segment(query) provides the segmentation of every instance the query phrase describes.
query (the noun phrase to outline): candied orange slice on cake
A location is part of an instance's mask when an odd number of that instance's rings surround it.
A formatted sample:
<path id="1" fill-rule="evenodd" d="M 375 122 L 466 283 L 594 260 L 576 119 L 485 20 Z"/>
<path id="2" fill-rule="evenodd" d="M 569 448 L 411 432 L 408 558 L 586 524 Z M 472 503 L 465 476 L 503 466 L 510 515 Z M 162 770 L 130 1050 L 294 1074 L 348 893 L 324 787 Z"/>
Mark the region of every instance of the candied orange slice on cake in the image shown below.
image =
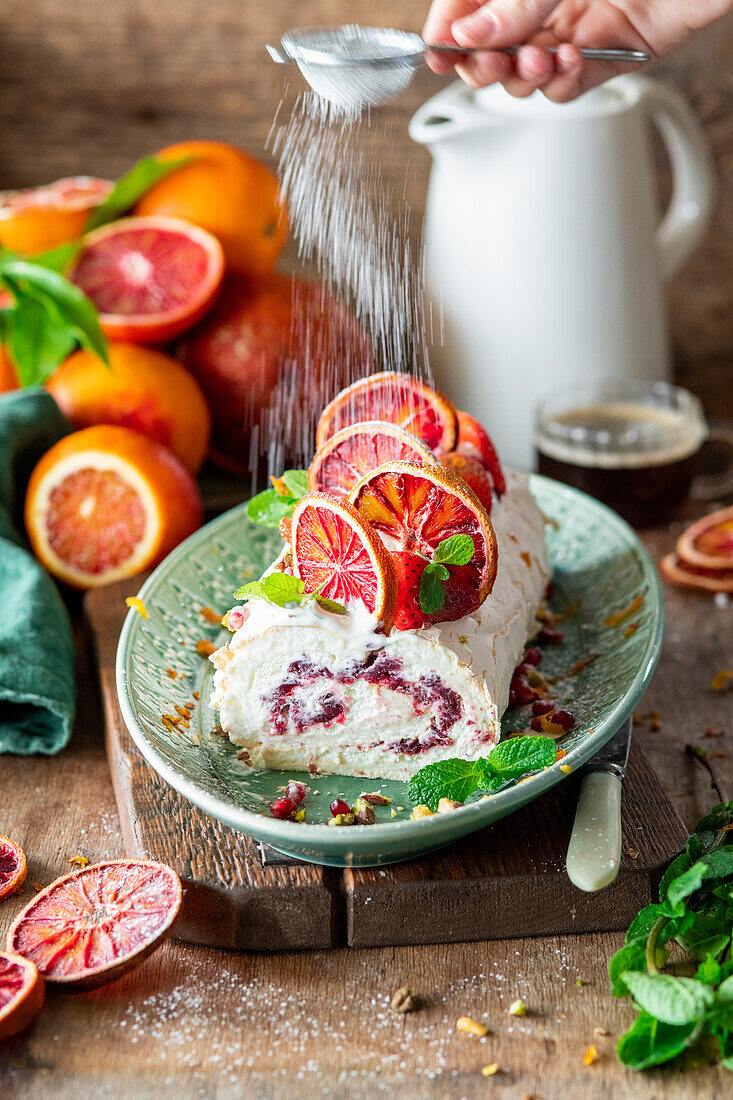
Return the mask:
<path id="1" fill-rule="evenodd" d="M 506 483 L 503 471 L 494 444 L 480 423 L 467 413 L 459 410 L 457 414 L 458 434 L 456 449 L 460 453 L 478 458 L 489 472 L 497 495 L 501 497 L 506 490 Z"/>
<path id="2" fill-rule="evenodd" d="M 354 484 L 369 471 L 389 461 L 400 460 L 419 464 L 436 465 L 438 461 L 431 449 L 413 434 L 397 424 L 384 421 L 366 421 L 347 426 L 329 438 L 317 452 L 311 464 L 308 477 L 311 492 L 329 492 L 347 496 Z"/>
<path id="3" fill-rule="evenodd" d="M 445 582 L 445 602 L 440 610 L 427 617 L 430 622 L 457 620 L 480 606 L 491 591 L 497 572 L 497 551 L 496 538 L 488 514 L 468 485 L 453 472 L 442 467 L 419 466 L 404 462 L 390 462 L 365 475 L 352 490 L 350 499 L 360 516 L 382 537 L 389 549 L 398 552 L 413 552 L 429 559 L 440 543 L 456 535 L 469 535 L 474 542 L 474 554 L 466 565 L 447 565 L 449 577 Z"/>
<path id="4" fill-rule="evenodd" d="M 317 592 L 324 597 L 347 605 L 355 600 L 361 600 L 370 612 L 389 625 L 393 616 L 396 594 L 396 578 L 391 558 L 378 535 L 368 526 L 349 502 L 333 494 L 308 494 L 297 503 L 292 516 L 291 531 L 294 574 L 305 583 L 306 591 Z"/>
<path id="5" fill-rule="evenodd" d="M 456 410 L 448 399 L 418 379 L 408 374 L 397 372 L 382 372 L 362 378 L 340 392 L 323 411 L 317 426 L 316 446 L 319 450 L 329 438 L 345 427 L 364 421 L 379 420 L 396 424 L 415 435 L 434 451 L 449 451 L 453 449 L 457 436 L 457 423 Z"/>

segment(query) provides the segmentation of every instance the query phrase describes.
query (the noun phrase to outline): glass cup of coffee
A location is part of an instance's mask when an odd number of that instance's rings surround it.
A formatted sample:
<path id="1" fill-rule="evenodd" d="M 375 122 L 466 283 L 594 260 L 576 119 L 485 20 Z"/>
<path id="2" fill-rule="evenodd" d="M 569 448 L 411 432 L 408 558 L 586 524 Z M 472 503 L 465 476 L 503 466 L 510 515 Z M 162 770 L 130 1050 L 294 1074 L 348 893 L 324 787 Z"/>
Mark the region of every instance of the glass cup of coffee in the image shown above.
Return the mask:
<path id="1" fill-rule="evenodd" d="M 700 401 L 688 391 L 665 382 L 627 381 L 609 382 L 583 382 L 551 392 L 537 405 L 535 439 L 538 471 L 588 493 L 614 509 L 634 526 L 649 526 L 669 520 L 691 492 L 708 500 L 733 490 L 733 431 L 708 428 Z M 727 470 L 714 477 L 696 478 L 698 452 L 708 438 L 725 443 L 732 451 Z"/>

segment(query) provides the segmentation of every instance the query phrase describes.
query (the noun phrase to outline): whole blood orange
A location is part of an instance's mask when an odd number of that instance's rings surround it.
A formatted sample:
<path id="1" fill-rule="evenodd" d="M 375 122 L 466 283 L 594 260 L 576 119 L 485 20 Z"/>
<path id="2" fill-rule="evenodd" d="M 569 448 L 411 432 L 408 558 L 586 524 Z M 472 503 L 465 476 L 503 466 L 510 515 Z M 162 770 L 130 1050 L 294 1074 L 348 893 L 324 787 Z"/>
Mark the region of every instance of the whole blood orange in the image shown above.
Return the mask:
<path id="1" fill-rule="evenodd" d="M 688 564 L 710 570 L 733 570 L 733 505 L 707 515 L 691 525 L 678 539 L 676 549 L 680 558 Z"/>
<path id="2" fill-rule="evenodd" d="M 205 230 L 175 218 L 125 218 L 99 228 L 85 237 L 83 246 L 68 276 L 87 295 L 99 312 L 99 323 L 108 338 L 146 343 L 165 343 L 188 329 L 205 314 L 218 292 L 224 273 L 223 254 L 218 240 Z"/>
<path id="3" fill-rule="evenodd" d="M 102 424 L 115 424 L 130 428 L 168 447 L 191 473 L 196 473 L 202 464 L 209 444 L 211 418 L 203 392 L 193 376 L 175 359 L 159 350 L 126 342 L 111 342 L 109 346 L 109 367 L 92 352 L 81 349 L 64 362 L 47 381 L 46 386 L 63 412 L 77 429 Z"/>
<path id="4" fill-rule="evenodd" d="M 0 901 L 18 892 L 25 881 L 27 873 L 27 864 L 25 855 L 21 847 L 9 838 L 0 835 Z"/>
<path id="5" fill-rule="evenodd" d="M 96 587 L 130 576 L 159 562 L 170 550 L 200 526 L 202 515 L 201 497 L 194 479 L 169 450 L 140 434 L 124 427 L 103 425 L 77 431 L 55 444 L 42 458 L 31 475 L 25 502 L 25 523 L 35 555 L 55 576 L 78 588 Z"/>
<path id="6" fill-rule="evenodd" d="M 291 530 L 294 574 L 305 583 L 306 591 L 319 593 L 325 597 L 348 605 L 359 599 L 381 622 L 391 625 L 396 595 L 396 580 L 393 564 L 379 537 L 364 522 L 351 504 L 335 495 L 327 494 L 310 494 L 300 499 L 293 512 Z"/>
<path id="7" fill-rule="evenodd" d="M 497 548 L 495 535 L 488 515 L 470 488 L 454 473 L 439 466 L 419 466 L 403 462 L 390 462 L 365 475 L 351 491 L 350 500 L 363 520 L 380 534 L 391 551 L 416 553 L 429 560 L 440 542 L 457 535 L 469 535 L 474 544 L 474 554 L 465 565 L 447 565 L 449 576 L 444 582 L 445 602 L 441 609 L 425 617 L 429 623 L 459 619 L 479 606 L 492 590 L 497 570 Z"/>
<path id="8" fill-rule="evenodd" d="M 32 1021 L 39 1012 L 43 1004 L 45 996 L 45 984 L 34 963 L 17 954 L 0 951 L 0 1041 L 22 1032 Z"/>
<path id="9" fill-rule="evenodd" d="M 275 175 L 262 163 L 241 150 L 227 144 L 213 141 L 191 141 L 173 145 L 160 151 L 156 159 L 165 162 L 189 157 L 190 161 L 153 186 L 138 203 L 136 213 L 142 215 L 162 215 L 184 219 L 207 230 L 218 238 L 224 250 L 228 270 L 241 273 L 259 274 L 271 271 L 286 239 L 288 230 L 286 210 Z"/>
<path id="10" fill-rule="evenodd" d="M 457 426 L 456 411 L 448 399 L 411 375 L 397 372 L 383 372 L 361 378 L 340 392 L 323 411 L 317 426 L 316 445 L 320 449 L 329 438 L 344 427 L 363 421 L 380 420 L 394 423 L 409 431 L 436 452 L 452 450 L 456 440 Z"/>
<path id="11" fill-rule="evenodd" d="M 312 453 L 312 442 L 316 419 L 327 398 L 346 377 L 370 369 L 373 349 L 363 331 L 343 306 L 321 286 L 281 275 L 252 281 L 228 277 L 212 311 L 197 328 L 177 345 L 181 359 L 197 378 L 209 402 L 213 423 L 211 459 L 222 467 L 246 476 L 258 454 L 274 454 L 281 469 L 290 462 L 301 465 Z"/>
<path id="12" fill-rule="evenodd" d="M 8 932 L 7 948 L 35 964 L 43 978 L 65 992 L 78 992 L 91 989 L 113 980 L 141 963 L 169 934 L 180 909 L 182 897 L 181 883 L 176 873 L 165 865 L 145 860 L 123 859 L 89 866 L 58 879 L 35 896 L 15 919 Z"/>
<path id="13" fill-rule="evenodd" d="M 367 421 L 348 426 L 330 438 L 316 453 L 309 469 L 308 478 L 309 487 L 312 492 L 329 492 L 347 496 L 353 486 L 365 473 L 390 460 L 399 460 L 437 465 L 438 461 L 432 451 L 419 439 L 397 425 L 380 421 Z"/>
<path id="14" fill-rule="evenodd" d="M 111 181 L 89 177 L 74 177 L 62 179 L 48 185 L 21 190 L 0 192 L 0 246 L 25 255 L 34 255 L 74 240 L 83 233 L 90 211 L 107 197 L 114 185 Z"/>

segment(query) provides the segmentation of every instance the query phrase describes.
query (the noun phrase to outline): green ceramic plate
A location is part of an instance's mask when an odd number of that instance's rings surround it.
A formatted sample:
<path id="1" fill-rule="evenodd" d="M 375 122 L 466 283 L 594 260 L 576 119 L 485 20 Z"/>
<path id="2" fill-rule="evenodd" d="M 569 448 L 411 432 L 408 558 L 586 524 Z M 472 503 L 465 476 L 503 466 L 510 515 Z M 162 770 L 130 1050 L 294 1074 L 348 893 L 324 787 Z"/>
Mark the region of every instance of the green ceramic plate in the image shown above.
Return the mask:
<path id="1" fill-rule="evenodd" d="M 133 739 L 151 766 L 186 798 L 222 822 L 297 858 L 336 866 L 375 865 L 408 859 L 438 848 L 515 811 L 567 777 L 558 765 L 450 813 L 412 821 L 406 783 L 254 771 L 239 760 L 227 739 L 214 731 L 218 715 L 208 706 L 214 668 L 196 653 L 196 642 L 204 637 L 220 645 L 227 633 L 199 613 L 203 606 L 222 614 L 233 604 L 232 593 L 245 579 L 257 577 L 275 555 L 279 536 L 250 524 L 243 504 L 212 521 L 175 550 L 156 570 L 141 589 L 149 618 L 130 611 L 123 627 L 117 655 L 117 685 L 121 709 Z M 631 529 L 614 513 L 587 496 L 551 480 L 534 475 L 530 484 L 539 506 L 558 525 L 547 530 L 555 584 L 554 611 L 577 603 L 578 609 L 564 624 L 564 643 L 546 648 L 542 671 L 550 676 L 565 673 L 584 657 L 599 655 L 578 674 L 560 682 L 559 695 L 578 720 L 575 729 L 560 742 L 567 753 L 562 763 L 576 769 L 596 752 L 632 712 L 645 690 L 659 655 L 663 623 L 663 603 L 657 572 Z M 377 823 L 369 827 L 328 828 L 329 802 L 338 794 L 351 803 L 364 790 L 381 790 L 393 800 L 391 806 L 377 809 Z M 267 807 L 291 775 L 308 783 L 307 825 L 274 819 Z M 605 620 L 641 594 L 644 603 L 632 619 L 639 627 L 627 636 L 628 621 L 618 628 L 606 627 Z M 193 703 L 188 731 L 162 719 Z M 503 729 L 527 728 L 527 715 L 510 711 L 504 716 Z"/>

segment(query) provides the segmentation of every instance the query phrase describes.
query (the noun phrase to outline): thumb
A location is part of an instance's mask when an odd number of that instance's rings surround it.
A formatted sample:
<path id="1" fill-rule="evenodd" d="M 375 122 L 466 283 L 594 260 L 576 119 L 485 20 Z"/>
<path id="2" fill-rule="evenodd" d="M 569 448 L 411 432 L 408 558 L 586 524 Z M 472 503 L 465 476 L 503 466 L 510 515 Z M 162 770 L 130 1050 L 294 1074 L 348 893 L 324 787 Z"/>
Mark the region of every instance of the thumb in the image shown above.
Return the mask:
<path id="1" fill-rule="evenodd" d="M 457 44 L 468 47 L 493 46 L 509 46 L 521 44 L 540 29 L 560 0 L 490 0 L 474 12 L 452 23 L 451 30 Z"/>

